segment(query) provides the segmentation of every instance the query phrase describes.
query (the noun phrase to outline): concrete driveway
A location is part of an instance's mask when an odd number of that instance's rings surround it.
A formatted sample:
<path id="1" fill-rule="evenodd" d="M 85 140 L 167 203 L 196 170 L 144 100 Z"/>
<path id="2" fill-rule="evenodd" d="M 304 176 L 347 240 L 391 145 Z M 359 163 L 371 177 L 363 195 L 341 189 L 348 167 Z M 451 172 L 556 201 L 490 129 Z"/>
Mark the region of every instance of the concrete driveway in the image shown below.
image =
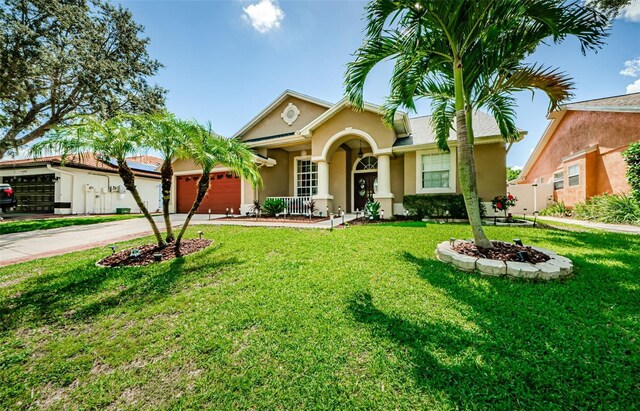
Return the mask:
<path id="1" fill-rule="evenodd" d="M 87 225 L 79 225 L 46 230 L 40 230 L 0 235 L 0 267 L 44 257 L 63 254 L 74 251 L 82 250 L 151 234 L 151 229 L 146 219 L 142 218 L 132 219 Z M 172 215 L 173 226 L 181 225 L 184 221 L 184 215 Z M 191 222 L 200 222 L 208 219 L 208 215 L 195 215 Z M 160 229 L 165 226 L 161 215 L 154 218 Z"/>

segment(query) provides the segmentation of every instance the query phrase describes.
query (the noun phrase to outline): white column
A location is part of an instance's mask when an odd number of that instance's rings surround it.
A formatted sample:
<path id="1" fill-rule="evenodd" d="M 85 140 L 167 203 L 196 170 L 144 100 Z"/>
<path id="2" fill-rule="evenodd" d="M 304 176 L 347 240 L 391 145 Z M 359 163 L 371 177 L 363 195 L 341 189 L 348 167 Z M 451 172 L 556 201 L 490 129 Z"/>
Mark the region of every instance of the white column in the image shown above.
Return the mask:
<path id="1" fill-rule="evenodd" d="M 390 155 L 380 155 L 377 157 L 378 161 L 378 194 L 382 195 L 391 193 L 390 163 Z"/>
<path id="2" fill-rule="evenodd" d="M 318 188 L 317 197 L 320 198 L 329 198 L 329 164 L 325 161 L 317 161 L 318 175 L 318 185 L 317 190 Z"/>

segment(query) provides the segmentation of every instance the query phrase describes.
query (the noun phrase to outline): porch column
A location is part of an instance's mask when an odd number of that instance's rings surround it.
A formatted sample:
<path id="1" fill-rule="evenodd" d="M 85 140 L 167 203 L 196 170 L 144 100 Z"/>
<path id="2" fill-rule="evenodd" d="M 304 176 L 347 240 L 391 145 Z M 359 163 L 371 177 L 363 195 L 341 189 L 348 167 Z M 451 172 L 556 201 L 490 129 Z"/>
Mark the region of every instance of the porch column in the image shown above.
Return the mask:
<path id="1" fill-rule="evenodd" d="M 378 192 L 372 196 L 377 201 L 381 203 L 381 207 L 384 211 L 384 217 L 387 218 L 393 215 L 393 200 L 394 196 L 391 192 L 390 159 L 390 155 L 377 155 L 378 165 Z"/>
<path id="2" fill-rule="evenodd" d="M 328 162 L 320 160 L 321 161 L 317 161 L 318 176 L 317 189 L 317 194 L 313 196 L 314 201 L 315 201 L 318 214 L 325 216 L 327 215 L 327 208 L 329 209 L 329 213 L 333 212 L 333 203 L 332 205 L 333 196 L 329 194 L 329 166 Z"/>

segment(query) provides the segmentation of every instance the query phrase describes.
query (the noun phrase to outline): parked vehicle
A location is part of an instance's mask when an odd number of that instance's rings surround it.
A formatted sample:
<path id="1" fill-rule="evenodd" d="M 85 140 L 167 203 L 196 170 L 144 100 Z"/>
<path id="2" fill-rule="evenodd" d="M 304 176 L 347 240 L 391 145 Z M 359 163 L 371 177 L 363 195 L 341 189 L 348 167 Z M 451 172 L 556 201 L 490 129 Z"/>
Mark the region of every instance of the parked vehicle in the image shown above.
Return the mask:
<path id="1" fill-rule="evenodd" d="M 11 209 L 17 207 L 17 200 L 14 192 L 12 188 L 9 184 L 4 184 L 0 184 L 0 207 L 3 213 L 5 213 Z"/>

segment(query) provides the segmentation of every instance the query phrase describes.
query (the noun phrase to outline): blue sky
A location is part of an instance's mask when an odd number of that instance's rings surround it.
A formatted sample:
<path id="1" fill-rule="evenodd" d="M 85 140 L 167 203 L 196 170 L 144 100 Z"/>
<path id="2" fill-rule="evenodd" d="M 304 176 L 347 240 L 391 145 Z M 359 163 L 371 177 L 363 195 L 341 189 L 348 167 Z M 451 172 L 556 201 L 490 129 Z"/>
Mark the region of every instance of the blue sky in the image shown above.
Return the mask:
<path id="1" fill-rule="evenodd" d="M 122 4 L 132 11 L 136 20 L 145 26 L 145 35 L 151 39 L 150 54 L 165 65 L 154 81 L 169 90 L 166 106 L 178 116 L 211 122 L 218 133 L 230 136 L 267 105 L 285 89 L 291 89 L 333 102 L 343 97 L 343 77 L 346 63 L 362 41 L 364 22 L 362 18 L 365 1 L 314 1 L 238 0 L 221 1 L 213 0 L 190 1 L 180 0 L 122 0 Z M 575 78 L 577 100 L 624 94 L 628 91 L 640 91 L 640 0 L 635 0 L 612 26 L 607 46 L 597 54 L 591 53 L 583 57 L 576 41 L 568 41 L 560 45 L 542 46 L 529 60 L 557 66 Z M 542 95 L 518 94 L 518 126 L 529 132 L 528 136 L 512 148 L 508 158 L 508 165 L 523 166 L 547 125 L 546 114 L 548 103 Z M 380 104 L 387 93 L 391 67 L 387 64 L 375 69 L 365 88 L 365 100 Z M 428 101 L 419 105 L 418 115 L 429 114 Z"/>

